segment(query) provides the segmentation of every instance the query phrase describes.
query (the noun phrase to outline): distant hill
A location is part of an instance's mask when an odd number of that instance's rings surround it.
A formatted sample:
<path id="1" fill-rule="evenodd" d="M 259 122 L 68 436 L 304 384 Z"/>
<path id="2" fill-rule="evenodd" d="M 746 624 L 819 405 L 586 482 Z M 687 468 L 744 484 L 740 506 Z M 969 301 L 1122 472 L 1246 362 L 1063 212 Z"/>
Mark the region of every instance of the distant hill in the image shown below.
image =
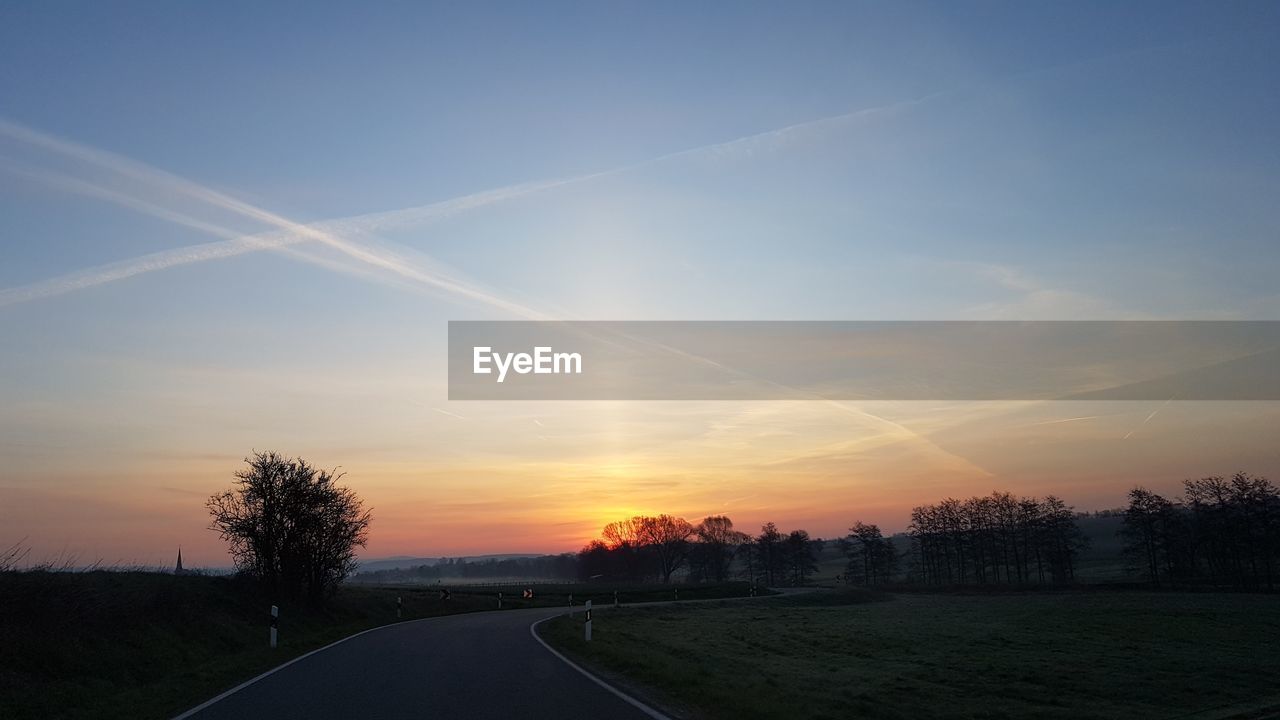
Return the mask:
<path id="1" fill-rule="evenodd" d="M 421 557 L 399 556 L 360 560 L 359 571 L 364 572 L 370 572 L 382 570 L 401 569 L 423 566 L 434 566 L 444 561 L 451 561 L 458 560 L 470 562 L 542 557 L 548 553 L 506 553 L 469 556 L 447 557 Z"/>

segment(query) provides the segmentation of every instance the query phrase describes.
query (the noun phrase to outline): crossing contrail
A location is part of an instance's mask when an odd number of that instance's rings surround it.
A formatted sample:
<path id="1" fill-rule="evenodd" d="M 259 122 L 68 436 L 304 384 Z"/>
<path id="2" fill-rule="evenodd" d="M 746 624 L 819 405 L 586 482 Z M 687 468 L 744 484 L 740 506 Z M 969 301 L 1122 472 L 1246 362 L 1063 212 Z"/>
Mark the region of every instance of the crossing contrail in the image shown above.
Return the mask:
<path id="1" fill-rule="evenodd" d="M 536 193 L 625 173 L 681 158 L 702 155 L 717 157 L 752 151 L 801 135 L 916 106 L 948 93 L 940 92 L 914 99 L 803 122 L 722 142 L 683 150 L 597 172 L 505 186 L 420 206 L 327 220 L 308 224 L 299 223 L 173 174 L 117 154 L 84 146 L 0 118 L 0 135 L 171 192 L 176 193 L 278 228 L 274 231 L 245 235 L 153 253 L 89 268 L 34 283 L 0 290 L 0 307 L 51 297 L 159 270 L 266 250 L 278 250 L 302 243 L 319 242 L 358 261 L 413 281 L 530 317 L 531 311 L 461 282 L 417 269 L 343 236 L 421 224 Z M 173 212 L 111 190 L 73 179 L 61 181 L 69 189 L 115 201 L 142 211 L 205 230 L 209 224 L 188 217 L 178 218 Z"/>
<path id="2" fill-rule="evenodd" d="M 181 177 L 126 157 L 62 139 L 0 119 L 0 134 L 24 143 L 98 168 L 167 193 L 176 193 L 214 207 L 278 228 L 276 236 L 258 234 L 153 254 L 57 278 L 41 283 L 0 291 L 0 306 L 61 293 L 164 268 L 306 241 L 315 241 L 370 267 L 387 271 L 405 280 L 498 308 L 526 318 L 542 318 L 541 314 L 458 279 L 404 262 L 402 258 L 344 238 L 323 224 L 302 224 Z M 182 216 L 144 201 L 126 197 L 124 204 L 180 221 Z M 98 193 L 106 199 L 119 200 L 119 193 L 98 186 Z M 456 199 L 453 206 L 437 207 L 437 211 L 452 209 L 463 198 Z"/>
<path id="3" fill-rule="evenodd" d="M 1096 416 L 1085 416 L 1051 420 L 1028 423 L 1027 426 L 1034 426 L 1058 424 L 1098 419 L 1100 416 L 1094 415 Z"/>
<path id="4" fill-rule="evenodd" d="M 155 217 L 219 237 L 225 240 L 186 246 L 101 265 L 27 285 L 0 290 L 0 307 L 55 296 L 154 271 L 265 250 L 283 252 L 294 258 L 323 265 L 335 270 L 353 271 L 357 266 L 348 265 L 343 267 L 302 251 L 297 246 L 313 239 L 316 232 L 332 235 L 356 232 L 352 218 L 310 224 L 308 234 L 289 229 L 253 234 L 247 234 L 173 210 L 105 186 L 57 173 L 13 167 L 5 167 L 9 172 L 45 183 L 66 191 L 97 198 Z M 412 209 L 415 218 L 421 222 L 533 191 L 534 185 L 524 185 L 479 193 Z M 413 268 L 402 259 L 398 261 L 385 252 L 379 254 L 378 266 L 396 265 L 398 274 L 413 280 L 426 273 L 420 268 Z M 464 283 L 440 270 L 433 270 L 430 284 L 449 290 Z M 516 314 L 527 316 L 531 314 L 526 307 Z"/>
<path id="5" fill-rule="evenodd" d="M 392 253 L 350 240 L 346 235 L 363 235 L 392 227 L 416 225 L 531 194 L 629 172 L 678 158 L 702 155 L 720 157 L 770 146 L 798 135 L 917 105 L 949 93 L 943 92 L 911 100 L 800 123 L 723 142 L 675 152 L 606 170 L 577 176 L 505 186 L 422 206 L 303 224 L 135 160 L 62 139 L 0 119 L 0 134 L 171 193 L 175 192 L 195 200 L 279 228 L 271 232 L 241 235 L 230 229 L 93 182 L 47 172 L 19 172 L 70 191 L 113 202 L 137 211 L 226 239 L 169 250 L 91 268 L 28 285 L 0 290 L 0 307 L 71 292 L 149 272 L 264 250 L 286 251 L 289 255 L 351 273 L 351 265 L 340 266 L 307 254 L 294 246 L 315 241 L 369 267 L 390 271 L 396 276 L 531 319 L 552 319 L 542 313 L 434 269 L 429 271 Z M 839 402 L 815 396 L 840 412 L 862 417 L 884 424 L 899 438 L 918 440 L 989 475 L 969 461 L 944 450 L 927 438 L 897 423 Z"/>

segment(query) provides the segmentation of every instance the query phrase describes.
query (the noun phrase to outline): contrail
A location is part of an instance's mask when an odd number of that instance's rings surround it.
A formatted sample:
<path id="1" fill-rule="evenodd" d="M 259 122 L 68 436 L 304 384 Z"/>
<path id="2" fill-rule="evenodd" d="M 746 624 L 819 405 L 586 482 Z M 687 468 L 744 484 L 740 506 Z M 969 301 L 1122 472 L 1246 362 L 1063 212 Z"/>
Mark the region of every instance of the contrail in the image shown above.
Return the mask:
<path id="1" fill-rule="evenodd" d="M 521 317 L 541 319 L 540 313 L 453 278 L 414 267 L 395 257 L 349 241 L 319 224 L 305 225 L 167 172 L 119 155 L 58 138 L 0 119 L 0 133 L 27 144 L 107 170 L 118 175 L 158 186 L 205 203 L 278 228 L 283 232 L 300 240 L 313 240 L 373 267 L 391 272 L 403 278 L 507 311 Z M 65 276 L 44 287 L 26 286 L 0 292 L 0 305 L 11 304 L 35 297 L 57 294 L 59 288 L 76 289 L 96 284 L 99 277 L 112 280 L 179 264 L 187 264 L 219 256 L 220 248 L 209 247 L 207 243 L 195 253 L 185 253 L 189 248 L 173 251 L 175 255 L 159 257 L 155 254 L 141 258 L 141 264 L 130 261 L 104 268 L 102 273 L 76 274 L 71 283 L 61 282 L 70 279 Z M 260 235 L 223 241 L 230 244 L 228 255 L 274 246 L 269 242 L 264 246 Z M 106 199 L 113 199 L 111 190 L 97 189 Z M 136 210 L 147 203 L 130 199 Z M 175 215 L 170 210 L 158 209 L 162 214 Z"/>
<path id="2" fill-rule="evenodd" d="M 1035 426 L 1057 424 L 1097 419 L 1101 416 L 1085 416 L 1035 422 L 1026 424 L 1026 426 Z"/>
<path id="3" fill-rule="evenodd" d="M 995 85 L 1137 54 L 1182 47 L 1190 42 L 1140 48 L 1016 73 L 1004 78 L 935 92 L 911 99 L 798 123 L 722 142 L 678 151 L 599 172 L 539 182 L 511 185 L 426 205 L 330 220 L 303 226 L 321 234 L 365 231 L 423 222 L 542 191 L 628 172 L 679 158 L 702 154 L 719 155 L 752 150 L 754 146 L 784 140 L 799 134 L 917 106 L 976 87 Z M 86 269 L 32 284 L 0 290 L 0 307 L 65 293 L 157 270 L 313 240 L 307 232 L 300 237 L 288 234 L 250 236 L 152 254 Z M 0 118 L 0 135 L 61 154 L 74 156 L 101 166 L 111 167 L 118 161 L 123 162 L 132 177 L 146 178 L 150 169 L 140 163 L 60 139 Z M 176 178 L 188 190 L 195 184 Z M 174 177 L 156 170 L 162 176 Z"/>
<path id="4" fill-rule="evenodd" d="M 32 285 L 0 291 L 0 306 L 51 296 L 160 269 L 263 250 L 292 250 L 291 254 L 313 262 L 325 262 L 288 247 L 313 239 L 368 265 L 532 319 L 550 319 L 546 315 L 437 272 L 426 272 L 396 257 L 338 237 L 343 234 L 364 233 L 394 225 L 423 222 L 535 192 L 626 172 L 676 158 L 698 154 L 722 155 L 785 139 L 792 135 L 925 102 L 947 93 L 936 93 L 922 98 L 801 123 L 724 142 L 677 152 L 608 170 L 575 177 L 502 187 L 425 206 L 345 218 L 304 225 L 174 175 L 121 156 L 94 149 L 0 120 L 0 132 L 16 139 L 142 182 L 159 185 L 197 200 L 280 228 L 278 232 L 239 236 L 233 231 L 89 182 L 50 173 L 34 174 L 37 179 L 222 237 L 228 240 L 165 251 L 68 275 Z M 918 440 L 986 474 L 990 473 L 951 453 L 901 424 L 813 393 L 805 394 L 843 413 L 870 419 L 888 426 L 896 434 Z M 660 348 L 739 376 L 743 372 L 660 344 Z M 332 269 L 350 271 L 349 267 L 329 265 Z"/>
<path id="5" fill-rule="evenodd" d="M 335 269 L 332 263 L 291 247 L 291 243 L 301 242 L 304 238 L 294 235 L 269 236 L 265 235 L 247 236 L 241 232 L 176 211 L 102 185 L 56 172 L 22 167 L 11 163 L 1 168 L 15 175 L 37 181 L 66 192 L 83 195 L 113 203 L 137 212 L 226 239 L 227 254 L 211 256 L 199 251 L 208 246 L 195 246 L 143 256 L 140 267 L 154 269 L 219 257 L 260 249 L 276 251 L 303 261 Z M 48 293 L 25 298 L 31 299 L 76 289 L 80 273 L 55 279 L 72 281 L 65 283 L 49 283 Z M 8 291 L 0 291 L 0 307 L 15 301 L 7 298 Z M 46 282 L 26 287 L 36 292 Z M 173 262 L 165 264 L 162 256 L 171 255 Z M 120 279 L 107 272 L 103 278 Z"/>
<path id="6" fill-rule="evenodd" d="M 365 263 L 493 305 L 505 307 L 507 302 L 464 286 L 406 268 L 337 236 L 423 223 L 536 193 L 626 173 L 680 158 L 698 155 L 722 156 L 785 140 L 807 131 L 813 131 L 918 105 L 950 93 L 946 90 L 914 99 L 799 123 L 714 144 L 674 152 L 598 172 L 549 180 L 510 185 L 421 206 L 333 219 L 309 224 L 297 223 L 172 174 L 115 154 L 85 146 L 0 119 L 0 135 L 145 182 L 159 185 L 204 202 L 280 228 L 278 232 L 247 235 L 155 253 L 90 268 L 27 285 L 0 290 L 0 307 L 59 295 L 154 271 L 263 250 L 271 250 L 309 241 L 319 241 Z M 100 187 L 88 192 L 102 198 L 118 200 L 119 194 Z M 189 219 L 177 221 L 190 226 L 207 224 Z M 126 202 L 137 210 L 142 201 L 131 199 Z M 529 316 L 528 308 L 519 308 L 518 316 Z M 164 210 L 165 216 L 173 219 L 171 211 Z"/>
<path id="7" fill-rule="evenodd" d="M 1128 439 L 1144 426 L 1160 412 L 1165 407 L 1175 398 L 1171 397 L 1153 411 L 1140 423 L 1126 434 L 1123 439 Z"/>
<path id="8" fill-rule="evenodd" d="M 137 212 L 230 240 L 241 239 L 244 234 L 153 203 L 102 185 L 57 172 L 19 166 L 11 161 L 0 168 L 11 174 L 39 182 L 59 190 L 117 204 Z"/>

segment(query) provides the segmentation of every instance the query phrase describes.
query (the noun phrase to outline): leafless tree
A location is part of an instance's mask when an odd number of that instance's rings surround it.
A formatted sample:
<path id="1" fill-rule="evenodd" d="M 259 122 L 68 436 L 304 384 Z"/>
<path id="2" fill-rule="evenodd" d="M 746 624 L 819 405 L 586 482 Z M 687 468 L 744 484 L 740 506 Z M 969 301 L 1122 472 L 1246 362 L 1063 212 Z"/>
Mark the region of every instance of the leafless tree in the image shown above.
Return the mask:
<path id="1" fill-rule="evenodd" d="M 707 579 L 722 582 L 728 579 L 732 562 L 738 547 L 748 540 L 748 535 L 734 529 L 732 520 L 725 516 L 710 516 L 703 519 L 693 530 L 697 541 L 691 553 L 691 566 L 698 579 Z"/>
<path id="2" fill-rule="evenodd" d="M 365 546 L 371 515 L 353 490 L 336 484 L 343 475 L 317 469 L 301 459 L 288 458 L 273 452 L 257 452 L 245 462 L 249 465 L 235 474 L 234 488 L 211 496 L 206 505 L 212 517 L 211 526 L 228 544 L 238 570 L 261 579 L 269 590 L 295 598 L 305 593 L 312 601 L 319 601 L 334 589 L 356 568 L 355 548 Z"/>
<path id="3" fill-rule="evenodd" d="M 785 578 L 786 560 L 782 545 L 784 537 L 772 521 L 762 526 L 761 533 L 755 538 L 754 545 L 757 561 L 757 570 L 764 585 L 769 586 L 776 585 Z"/>
<path id="4" fill-rule="evenodd" d="M 672 575 L 687 561 L 693 527 L 686 519 L 663 514 L 655 517 L 644 516 L 637 518 L 639 529 L 639 536 L 643 545 L 651 549 L 657 560 L 660 575 L 664 583 L 669 583 Z"/>
<path id="5" fill-rule="evenodd" d="M 1075 559 L 1086 545 L 1086 539 L 1079 531 L 1073 510 L 1056 497 L 1050 496 L 1044 499 L 1018 498 L 1008 492 L 996 492 L 986 496 L 973 497 L 963 501 L 949 498 L 935 504 L 916 507 L 912 510 L 910 530 L 918 577 L 926 583 L 949 584 L 1029 583 L 1045 581 L 1047 572 L 1054 582 L 1069 582 L 1074 578 Z"/>
<path id="6" fill-rule="evenodd" d="M 641 579 L 643 572 L 643 541 L 641 537 L 640 517 L 632 517 L 624 520 L 609 523 L 602 530 L 602 538 L 613 558 L 621 567 L 624 575 L 629 579 L 635 581 Z"/>
<path id="7" fill-rule="evenodd" d="M 892 539 L 885 538 L 877 525 L 857 522 L 851 528 L 844 544 L 848 558 L 846 573 L 851 581 L 858 581 L 865 585 L 889 582 L 896 568 L 897 553 Z"/>
<path id="8" fill-rule="evenodd" d="M 787 570 L 791 584 L 795 586 L 803 585 L 811 573 L 817 570 L 817 564 L 816 559 L 820 541 L 813 540 L 805 530 L 793 530 L 787 535 L 782 544 L 782 548 Z"/>

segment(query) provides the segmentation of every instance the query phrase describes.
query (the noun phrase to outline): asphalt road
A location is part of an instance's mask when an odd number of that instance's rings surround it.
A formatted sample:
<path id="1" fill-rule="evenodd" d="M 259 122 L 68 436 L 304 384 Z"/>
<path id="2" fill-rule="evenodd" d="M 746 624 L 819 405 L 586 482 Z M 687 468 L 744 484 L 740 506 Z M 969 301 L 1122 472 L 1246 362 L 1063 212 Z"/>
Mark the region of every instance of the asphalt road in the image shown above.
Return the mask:
<path id="1" fill-rule="evenodd" d="M 651 716 L 586 677 L 541 645 L 528 631 L 532 622 L 566 612 L 562 607 L 474 613 L 390 625 L 364 633 L 306 657 L 209 704 L 188 717 L 194 720 L 441 718 L 503 718 L 607 719 L 640 720 Z"/>

